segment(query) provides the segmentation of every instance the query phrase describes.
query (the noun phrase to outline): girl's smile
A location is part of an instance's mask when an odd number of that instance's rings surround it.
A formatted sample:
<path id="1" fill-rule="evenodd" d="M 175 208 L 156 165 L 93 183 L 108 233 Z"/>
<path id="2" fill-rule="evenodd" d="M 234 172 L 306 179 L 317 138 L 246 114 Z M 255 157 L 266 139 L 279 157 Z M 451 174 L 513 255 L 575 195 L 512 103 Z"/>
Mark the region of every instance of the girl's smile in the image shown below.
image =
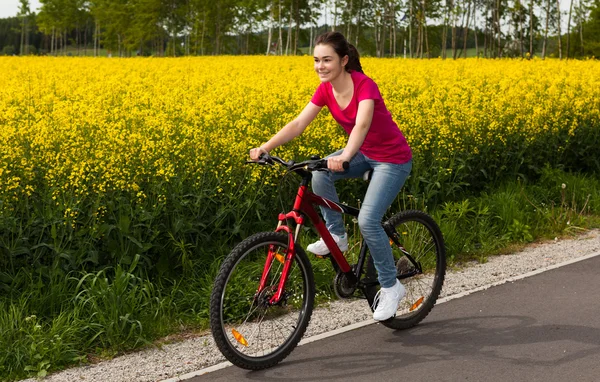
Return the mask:
<path id="1" fill-rule="evenodd" d="M 319 44 L 314 49 L 314 67 L 315 71 L 318 75 L 321 82 L 330 82 L 336 79 L 345 71 L 344 67 L 348 61 L 348 57 L 346 56 L 341 59 L 331 46 L 324 44 Z"/>

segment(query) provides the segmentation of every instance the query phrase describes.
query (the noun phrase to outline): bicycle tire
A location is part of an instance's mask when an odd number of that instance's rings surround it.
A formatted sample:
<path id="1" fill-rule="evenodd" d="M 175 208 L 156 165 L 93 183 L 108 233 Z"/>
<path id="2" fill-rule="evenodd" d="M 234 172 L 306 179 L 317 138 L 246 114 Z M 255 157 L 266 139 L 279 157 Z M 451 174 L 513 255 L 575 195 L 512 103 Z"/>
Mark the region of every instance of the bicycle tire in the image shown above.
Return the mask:
<path id="1" fill-rule="evenodd" d="M 392 249 L 396 263 L 399 278 L 405 287 L 406 295 L 401 301 L 396 317 L 380 322 L 387 327 L 398 330 L 410 328 L 418 324 L 430 313 L 438 298 L 443 286 L 446 269 L 446 257 L 443 236 L 439 227 L 432 217 L 421 211 L 415 210 L 408 210 L 396 214 L 387 221 L 396 230 L 403 248 L 420 263 L 423 268 L 423 273 L 402 279 L 402 275 L 410 274 L 415 268 L 399 248 L 392 244 Z M 366 288 L 365 293 L 370 306 L 374 311 L 373 302 L 379 286 L 373 285 Z"/>
<path id="2" fill-rule="evenodd" d="M 265 232 L 252 235 L 237 245 L 223 262 L 214 283 L 210 305 L 210 320 L 211 330 L 216 344 L 224 356 L 235 365 L 244 369 L 257 370 L 268 368 L 282 361 L 297 345 L 304 334 L 309 323 L 313 308 L 315 293 L 314 277 L 310 261 L 301 247 L 296 245 L 296 253 L 285 288 L 285 301 L 275 306 L 266 303 L 277 287 L 283 266 L 281 262 L 274 259 L 270 268 L 268 282 L 264 290 L 260 294 L 256 294 L 270 245 L 277 246 L 277 251 L 285 256 L 288 246 L 288 234 L 273 232 Z M 278 339 L 270 337 L 284 331 Z M 238 315 L 238 309 L 242 314 Z M 265 333 L 261 336 L 263 329 Z"/>

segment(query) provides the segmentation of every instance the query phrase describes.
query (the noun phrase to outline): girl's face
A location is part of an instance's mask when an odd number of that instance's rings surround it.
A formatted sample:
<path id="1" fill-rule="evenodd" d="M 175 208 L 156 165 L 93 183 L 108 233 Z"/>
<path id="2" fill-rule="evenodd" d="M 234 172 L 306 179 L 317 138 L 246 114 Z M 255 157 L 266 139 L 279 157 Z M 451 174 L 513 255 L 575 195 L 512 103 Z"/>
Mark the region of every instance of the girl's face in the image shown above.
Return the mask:
<path id="1" fill-rule="evenodd" d="M 314 47 L 314 68 L 321 82 L 331 82 L 337 78 L 345 71 L 344 67 L 348 61 L 348 55 L 341 58 L 339 56 L 331 46 L 326 44 L 320 44 Z"/>

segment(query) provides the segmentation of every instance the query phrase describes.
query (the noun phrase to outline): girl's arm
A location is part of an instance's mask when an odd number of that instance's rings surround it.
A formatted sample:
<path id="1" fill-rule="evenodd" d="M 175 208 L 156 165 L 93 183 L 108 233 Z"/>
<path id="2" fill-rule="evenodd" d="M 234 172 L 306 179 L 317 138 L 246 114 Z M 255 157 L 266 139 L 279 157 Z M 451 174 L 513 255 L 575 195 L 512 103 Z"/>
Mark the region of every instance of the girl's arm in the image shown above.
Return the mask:
<path id="1" fill-rule="evenodd" d="M 311 102 L 309 102 L 297 117 L 286 125 L 267 142 L 256 148 L 250 150 L 250 158 L 253 160 L 257 160 L 261 153 L 267 153 L 281 145 L 285 144 L 303 133 L 307 126 L 313 121 L 320 111 L 322 107 L 316 105 Z"/>
<path id="2" fill-rule="evenodd" d="M 338 156 L 335 156 L 328 159 L 328 168 L 334 171 L 343 171 L 343 162 L 351 160 L 358 151 L 362 145 L 371 125 L 374 111 L 374 99 L 365 99 L 359 103 L 357 112 L 356 123 L 349 137 L 348 142 L 342 153 Z"/>

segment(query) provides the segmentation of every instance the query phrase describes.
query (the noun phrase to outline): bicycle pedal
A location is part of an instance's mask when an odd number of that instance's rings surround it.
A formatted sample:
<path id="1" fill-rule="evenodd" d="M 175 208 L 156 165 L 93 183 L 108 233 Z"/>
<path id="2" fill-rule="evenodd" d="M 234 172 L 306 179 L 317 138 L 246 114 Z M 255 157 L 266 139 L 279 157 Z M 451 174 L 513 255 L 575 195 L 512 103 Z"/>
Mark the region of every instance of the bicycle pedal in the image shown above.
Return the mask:
<path id="1" fill-rule="evenodd" d="M 320 259 L 325 259 L 330 258 L 330 254 L 328 253 L 329 254 L 321 255 L 316 255 L 314 256 Z"/>

